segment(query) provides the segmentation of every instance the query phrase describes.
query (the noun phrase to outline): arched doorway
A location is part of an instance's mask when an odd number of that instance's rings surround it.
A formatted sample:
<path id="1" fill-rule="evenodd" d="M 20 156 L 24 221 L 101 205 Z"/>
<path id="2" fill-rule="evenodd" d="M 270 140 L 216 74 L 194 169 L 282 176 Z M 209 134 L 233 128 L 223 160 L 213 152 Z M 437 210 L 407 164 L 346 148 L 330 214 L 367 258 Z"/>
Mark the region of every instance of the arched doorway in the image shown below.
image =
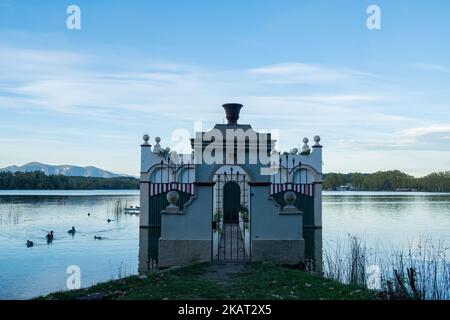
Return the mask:
<path id="1" fill-rule="evenodd" d="M 214 202 L 213 206 L 212 241 L 212 259 L 224 261 L 237 260 L 242 261 L 251 259 L 250 224 L 250 211 L 249 202 L 250 194 L 248 184 L 250 181 L 249 176 L 244 169 L 238 166 L 232 166 L 226 165 L 219 168 L 211 178 L 215 183 L 213 194 Z"/>
<path id="2" fill-rule="evenodd" d="M 231 181 L 224 184 L 223 195 L 224 199 L 223 203 L 224 211 L 224 222 L 239 222 L 239 213 L 241 197 L 241 193 L 240 186 L 235 181 Z"/>

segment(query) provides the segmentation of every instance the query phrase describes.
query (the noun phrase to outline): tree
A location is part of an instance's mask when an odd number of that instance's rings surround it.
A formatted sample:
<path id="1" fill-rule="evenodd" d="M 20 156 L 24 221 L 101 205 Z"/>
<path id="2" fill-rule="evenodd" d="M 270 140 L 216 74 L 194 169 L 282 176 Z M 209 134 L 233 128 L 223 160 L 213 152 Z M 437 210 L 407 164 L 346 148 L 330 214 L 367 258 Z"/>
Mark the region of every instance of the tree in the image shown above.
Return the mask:
<path id="1" fill-rule="evenodd" d="M 72 177 L 61 175 L 46 175 L 42 172 L 36 171 L 34 172 L 17 172 L 13 173 L 9 172 L 0 172 L 0 189 L 5 190 L 17 189 L 18 190 L 61 190 L 65 189 L 70 190 L 74 190 L 113 189 L 139 189 L 139 180 L 131 177 L 100 178 L 88 177 Z"/>

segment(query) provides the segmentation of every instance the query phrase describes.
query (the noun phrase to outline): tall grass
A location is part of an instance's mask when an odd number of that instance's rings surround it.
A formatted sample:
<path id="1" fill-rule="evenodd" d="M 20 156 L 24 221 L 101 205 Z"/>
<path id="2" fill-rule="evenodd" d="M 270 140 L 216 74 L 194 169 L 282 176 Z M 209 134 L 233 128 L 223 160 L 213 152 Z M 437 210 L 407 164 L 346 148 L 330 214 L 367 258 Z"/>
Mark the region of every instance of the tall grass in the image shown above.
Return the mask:
<path id="1" fill-rule="evenodd" d="M 117 269 L 117 273 L 116 274 L 112 274 L 111 272 L 110 280 L 114 280 L 121 279 L 125 277 L 127 277 L 133 274 L 133 272 L 130 266 L 126 263 L 122 261 L 121 260 L 120 264 Z"/>
<path id="2" fill-rule="evenodd" d="M 115 201 L 113 207 L 113 213 L 114 215 L 118 215 L 124 212 L 124 209 L 128 207 L 128 201 L 122 201 L 122 199 L 119 199 Z"/>
<path id="3" fill-rule="evenodd" d="M 123 213 L 124 215 L 125 210 L 129 205 L 128 201 L 120 198 L 116 200 L 115 200 L 111 207 L 108 206 L 108 214 L 112 214 L 115 220 L 119 221 L 122 215 Z"/>
<path id="4" fill-rule="evenodd" d="M 344 283 L 352 283 L 367 287 L 373 276 L 373 272 L 367 272 L 373 265 L 380 273 L 374 276 L 379 277 L 379 290 L 381 295 L 388 299 L 414 299 L 421 300 L 425 299 L 440 300 L 450 300 L 450 263 L 447 256 L 448 249 L 443 242 L 435 242 L 429 237 L 423 237 L 416 242 L 410 241 L 406 250 L 402 249 L 384 250 L 380 252 L 391 252 L 390 254 L 380 253 L 379 249 L 368 248 L 365 242 L 357 237 L 349 235 L 344 243 L 339 239 L 328 244 L 324 251 L 323 259 L 324 265 L 324 275 L 328 278 Z"/>
<path id="5" fill-rule="evenodd" d="M 386 294 L 391 298 L 429 299 L 436 300 L 446 300 L 450 299 L 450 263 L 446 254 L 448 250 L 442 241 L 437 242 L 433 242 L 431 238 L 422 238 L 416 243 L 410 242 L 406 251 L 398 250 L 393 254 L 393 263 L 386 267 L 383 273 Z"/>

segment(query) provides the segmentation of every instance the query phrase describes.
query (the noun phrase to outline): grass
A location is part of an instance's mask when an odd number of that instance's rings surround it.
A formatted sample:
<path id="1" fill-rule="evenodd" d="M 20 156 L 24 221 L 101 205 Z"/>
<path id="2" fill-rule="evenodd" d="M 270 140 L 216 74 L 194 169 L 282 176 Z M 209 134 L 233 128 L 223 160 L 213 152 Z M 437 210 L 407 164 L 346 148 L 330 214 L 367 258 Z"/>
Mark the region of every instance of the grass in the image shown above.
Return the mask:
<path id="1" fill-rule="evenodd" d="M 330 299 L 334 300 L 377 299 L 377 293 L 352 284 L 348 285 L 324 278 L 318 275 L 267 263 L 249 263 L 235 267 L 234 271 L 228 273 L 222 272 L 221 268 L 231 268 L 226 265 L 216 265 L 208 263 L 202 263 L 186 267 L 148 274 L 145 278 L 134 276 L 95 285 L 85 289 L 76 290 L 53 293 L 45 297 L 38 297 L 37 299 L 154 299 L 162 300 L 183 299 L 223 299 L 240 300 L 263 299 Z"/>

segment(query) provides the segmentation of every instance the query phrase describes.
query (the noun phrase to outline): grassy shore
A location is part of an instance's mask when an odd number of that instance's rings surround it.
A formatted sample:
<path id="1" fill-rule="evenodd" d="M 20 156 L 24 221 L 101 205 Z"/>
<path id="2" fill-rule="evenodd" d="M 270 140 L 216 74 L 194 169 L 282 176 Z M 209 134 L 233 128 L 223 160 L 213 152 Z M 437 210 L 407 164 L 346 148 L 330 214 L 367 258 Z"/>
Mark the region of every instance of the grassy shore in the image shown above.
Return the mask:
<path id="1" fill-rule="evenodd" d="M 203 263 L 186 267 L 148 274 L 144 277 L 133 276 L 100 284 L 84 289 L 54 293 L 37 299 L 86 299 L 90 300 L 103 299 L 235 299 L 241 300 L 250 299 L 365 299 L 377 299 L 377 293 L 354 285 L 346 285 L 309 273 L 298 270 L 265 263 L 231 264 L 217 264 Z"/>

